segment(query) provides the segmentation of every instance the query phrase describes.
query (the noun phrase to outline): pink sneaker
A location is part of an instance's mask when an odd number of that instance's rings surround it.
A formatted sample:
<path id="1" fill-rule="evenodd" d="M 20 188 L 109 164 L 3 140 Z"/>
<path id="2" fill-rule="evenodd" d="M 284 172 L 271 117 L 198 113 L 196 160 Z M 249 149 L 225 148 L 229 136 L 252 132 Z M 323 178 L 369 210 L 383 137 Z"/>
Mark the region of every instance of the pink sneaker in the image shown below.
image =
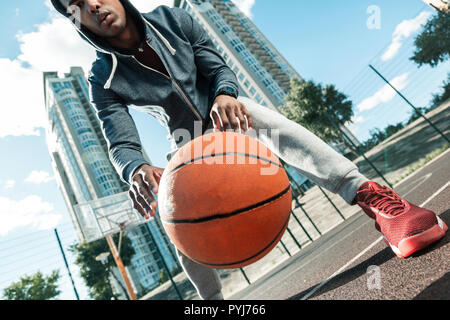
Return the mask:
<path id="1" fill-rule="evenodd" d="M 433 212 L 416 206 L 402 198 L 390 188 L 381 186 L 375 182 L 369 181 L 360 186 L 357 193 L 357 202 L 367 215 L 376 221 L 375 226 L 382 234 L 386 243 L 390 246 L 396 255 L 401 258 L 407 257 L 419 250 L 422 249 L 444 237 L 448 228 L 444 222 Z"/>

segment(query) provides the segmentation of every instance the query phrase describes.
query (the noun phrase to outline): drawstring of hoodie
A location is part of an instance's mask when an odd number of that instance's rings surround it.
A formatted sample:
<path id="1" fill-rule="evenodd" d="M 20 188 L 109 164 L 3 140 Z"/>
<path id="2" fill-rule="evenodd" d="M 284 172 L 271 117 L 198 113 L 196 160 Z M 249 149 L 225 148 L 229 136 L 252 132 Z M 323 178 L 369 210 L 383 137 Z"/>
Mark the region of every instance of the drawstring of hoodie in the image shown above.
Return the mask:
<path id="1" fill-rule="evenodd" d="M 112 70 L 109 78 L 105 84 L 104 87 L 104 89 L 109 89 L 111 85 L 112 80 L 116 71 L 118 63 L 118 60 L 115 54 L 113 53 L 111 53 L 112 59 L 112 64 L 113 62 L 112 69 Z"/>
<path id="2" fill-rule="evenodd" d="M 154 27 L 151 23 L 144 19 L 147 24 L 155 31 L 158 36 L 168 49 L 172 55 L 175 55 L 176 51 L 170 44 L 168 40 Z"/>
<path id="3" fill-rule="evenodd" d="M 112 64 L 112 70 L 110 75 L 107 81 L 104 86 L 104 89 L 110 89 L 113 78 L 117 69 L 118 64 L 118 60 L 115 54 L 111 52 L 113 66 Z M 152 28 L 167 48 L 172 55 L 175 55 L 176 51 L 165 37 L 149 22 L 144 18 L 145 22 Z"/>

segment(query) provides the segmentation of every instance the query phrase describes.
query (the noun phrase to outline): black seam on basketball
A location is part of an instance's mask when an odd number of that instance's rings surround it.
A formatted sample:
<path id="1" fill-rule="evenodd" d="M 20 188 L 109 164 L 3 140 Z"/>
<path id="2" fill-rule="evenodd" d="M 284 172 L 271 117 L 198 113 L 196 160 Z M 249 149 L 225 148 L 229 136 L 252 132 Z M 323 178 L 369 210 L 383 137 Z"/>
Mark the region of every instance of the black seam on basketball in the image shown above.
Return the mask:
<path id="1" fill-rule="evenodd" d="M 242 213 L 246 213 L 250 211 L 258 208 L 268 204 L 282 197 L 289 192 L 290 188 L 290 184 L 289 186 L 279 193 L 274 196 L 270 198 L 252 205 L 245 208 L 242 208 L 232 212 L 228 213 L 218 214 L 201 218 L 193 219 L 161 219 L 165 223 L 177 224 L 186 223 L 193 224 L 205 222 L 218 219 L 222 219 L 237 215 Z"/>
<path id="2" fill-rule="evenodd" d="M 290 219 L 290 214 L 280 231 L 270 242 L 270 243 L 261 250 L 255 254 L 250 257 L 243 260 L 230 263 L 222 264 L 212 264 L 200 261 L 198 260 L 194 260 L 199 263 L 210 266 L 211 267 L 229 267 L 238 264 L 244 263 L 256 257 L 262 253 L 269 248 L 282 233 L 287 225 Z"/>
<path id="3" fill-rule="evenodd" d="M 227 153 L 213 154 L 205 156 L 198 157 L 190 160 L 187 162 L 181 164 L 176 167 L 169 172 L 171 173 L 181 168 L 186 165 L 191 164 L 197 160 L 211 158 L 217 156 L 228 156 L 233 155 L 244 156 L 252 158 L 256 158 L 260 160 L 262 160 L 275 165 L 281 168 L 283 167 L 281 165 L 274 162 L 269 159 L 263 158 L 256 155 L 247 154 L 234 152 L 229 152 Z"/>

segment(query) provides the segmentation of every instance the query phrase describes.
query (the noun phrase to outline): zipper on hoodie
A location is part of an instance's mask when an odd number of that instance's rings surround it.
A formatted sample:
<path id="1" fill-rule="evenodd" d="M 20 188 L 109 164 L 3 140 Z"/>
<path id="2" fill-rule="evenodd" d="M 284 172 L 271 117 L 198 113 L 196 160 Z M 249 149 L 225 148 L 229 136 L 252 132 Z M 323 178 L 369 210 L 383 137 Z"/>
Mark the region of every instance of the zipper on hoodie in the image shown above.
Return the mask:
<path id="1" fill-rule="evenodd" d="M 185 101 L 188 105 L 191 110 L 198 119 L 203 125 L 203 119 L 199 113 L 190 101 L 189 99 L 182 89 L 173 77 L 173 76 L 163 60 L 158 54 L 156 50 L 149 44 L 147 40 L 146 41 L 147 45 L 156 53 L 166 69 L 170 76 L 169 78 L 166 74 L 165 74 L 159 71 L 149 67 L 143 64 L 134 56 L 132 56 L 135 61 L 139 63 L 138 64 L 147 69 L 153 71 L 162 75 L 169 80 L 174 84 L 178 91 L 182 96 Z"/>

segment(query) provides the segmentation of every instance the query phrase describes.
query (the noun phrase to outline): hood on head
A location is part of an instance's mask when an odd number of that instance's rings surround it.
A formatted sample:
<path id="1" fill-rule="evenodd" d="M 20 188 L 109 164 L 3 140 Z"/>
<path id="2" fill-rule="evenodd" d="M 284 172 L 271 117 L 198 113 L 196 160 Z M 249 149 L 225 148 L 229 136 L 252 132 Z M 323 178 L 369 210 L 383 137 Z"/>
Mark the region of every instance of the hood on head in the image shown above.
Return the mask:
<path id="1" fill-rule="evenodd" d="M 70 15 L 62 4 L 60 0 L 51 0 L 52 5 L 57 11 L 70 20 L 82 38 L 87 41 L 92 45 L 98 50 L 102 51 L 111 52 L 115 51 L 109 44 L 105 39 L 93 33 L 82 25 L 78 28 L 74 20 L 70 18 Z M 138 29 L 142 31 L 146 29 L 141 15 L 139 11 L 127 0 L 119 0 L 122 4 L 128 16 L 130 16 L 137 25 Z"/>

